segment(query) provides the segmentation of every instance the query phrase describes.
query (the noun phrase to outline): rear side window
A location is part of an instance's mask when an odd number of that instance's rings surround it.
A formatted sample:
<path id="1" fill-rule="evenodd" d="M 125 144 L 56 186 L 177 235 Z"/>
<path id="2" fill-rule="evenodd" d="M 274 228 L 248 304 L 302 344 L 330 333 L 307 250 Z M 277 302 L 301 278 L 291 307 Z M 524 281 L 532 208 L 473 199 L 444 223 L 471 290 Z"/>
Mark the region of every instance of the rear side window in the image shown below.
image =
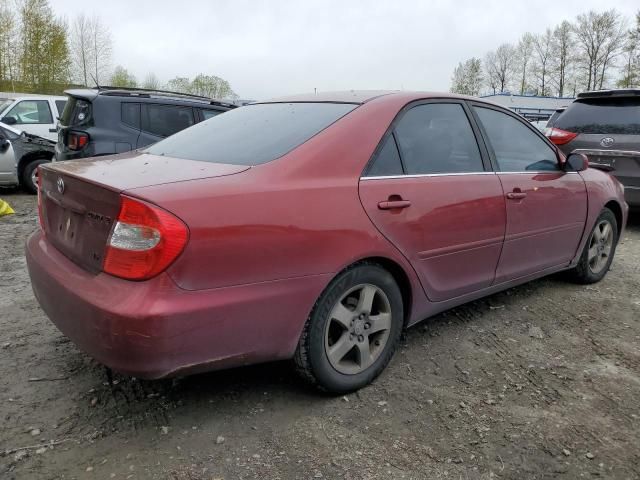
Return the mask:
<path id="1" fill-rule="evenodd" d="M 407 174 L 428 174 L 470 172 L 479 172 L 484 170 L 480 153 L 472 128 L 462 106 L 458 104 L 446 104 L 434 103 L 415 106 L 408 111 L 400 120 L 395 130 L 397 140 Z"/>
<path id="2" fill-rule="evenodd" d="M 401 175 L 403 174 L 403 170 L 401 161 L 394 136 L 395 135 L 389 135 L 370 167 L 365 176 L 390 176 Z"/>
<path id="3" fill-rule="evenodd" d="M 353 104 L 321 103 L 272 103 L 270 104 L 254 104 L 232 110 L 200 123 L 152 146 L 146 151 L 152 154 L 195 160 L 241 165 L 258 165 L 277 159 L 303 143 L 357 107 Z"/>
<path id="4" fill-rule="evenodd" d="M 202 116 L 203 120 L 207 120 L 223 112 L 216 110 L 201 109 Z"/>
<path id="5" fill-rule="evenodd" d="M 155 136 L 166 137 L 194 125 L 194 120 L 193 109 L 190 107 L 185 107 L 170 105 L 142 104 L 142 117 L 141 126 L 142 130 Z"/>
<path id="6" fill-rule="evenodd" d="M 493 149 L 498 166 L 500 171 L 509 172 L 534 171 L 553 171 L 558 170 L 558 164 L 555 152 L 548 144 L 521 121 L 505 113 L 483 107 L 474 107 L 486 132 L 490 144 Z"/>
<path id="7" fill-rule="evenodd" d="M 86 122 L 90 117 L 91 104 L 87 101 L 76 97 L 69 97 L 61 116 L 60 121 L 61 125 L 66 126 L 74 126 Z"/>
<path id="8" fill-rule="evenodd" d="M 49 124 L 53 123 L 53 119 L 50 107 L 48 101 L 44 100 L 24 100 L 17 103 L 6 115 L 6 117 L 12 117 L 16 119 L 16 124 Z"/>
<path id="9" fill-rule="evenodd" d="M 615 99 L 600 99 L 578 100 L 571 103 L 563 113 L 557 119 L 553 127 L 576 133 L 595 134 L 640 134 L 640 98 L 617 98 Z"/>
<path id="10" fill-rule="evenodd" d="M 141 108 L 139 103 L 125 103 L 127 102 L 121 104 L 121 118 L 123 123 L 133 128 L 140 129 L 140 108 Z"/>
<path id="11" fill-rule="evenodd" d="M 55 104 L 58 112 L 58 115 L 62 115 L 62 111 L 63 112 L 66 105 L 67 101 L 63 100 L 55 100 Z"/>

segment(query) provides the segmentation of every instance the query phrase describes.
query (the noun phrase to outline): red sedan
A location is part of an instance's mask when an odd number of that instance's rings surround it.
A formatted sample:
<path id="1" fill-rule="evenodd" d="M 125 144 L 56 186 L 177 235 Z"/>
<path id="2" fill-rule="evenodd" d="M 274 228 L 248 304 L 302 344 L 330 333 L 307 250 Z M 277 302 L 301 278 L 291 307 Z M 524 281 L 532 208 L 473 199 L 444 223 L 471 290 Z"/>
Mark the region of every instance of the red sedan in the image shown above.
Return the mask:
<path id="1" fill-rule="evenodd" d="M 565 156 L 530 124 L 508 110 L 474 98 L 428 93 L 351 92 L 289 98 L 242 107 L 193 126 L 142 151 L 88 160 L 41 165 L 39 194 L 40 228 L 28 239 L 26 254 L 34 292 L 45 312 L 63 333 L 87 353 L 113 369 L 139 377 L 155 378 L 281 359 L 293 359 L 304 376 L 324 390 L 345 393 L 370 383 L 390 362 L 403 328 L 456 305 L 565 269 L 582 284 L 600 281 L 609 268 L 628 215 L 621 184 L 607 173 L 589 168 L 584 156 Z"/>

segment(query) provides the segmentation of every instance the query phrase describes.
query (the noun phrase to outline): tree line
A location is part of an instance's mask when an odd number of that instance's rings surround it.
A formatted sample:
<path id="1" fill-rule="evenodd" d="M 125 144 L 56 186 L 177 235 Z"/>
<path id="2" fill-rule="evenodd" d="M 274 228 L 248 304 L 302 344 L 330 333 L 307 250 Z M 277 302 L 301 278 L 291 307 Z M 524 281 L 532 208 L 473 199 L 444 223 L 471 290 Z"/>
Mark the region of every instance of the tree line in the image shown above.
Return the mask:
<path id="1" fill-rule="evenodd" d="M 0 0 L 0 91 L 48 94 L 60 94 L 66 89 L 73 86 L 93 86 L 140 87 L 154 89 L 164 89 L 219 98 L 238 98 L 227 81 L 217 76 L 200 74 L 192 80 L 179 76 L 164 83 L 151 71 L 141 83 L 122 66 L 113 64 L 113 43 L 111 33 L 107 25 L 97 16 L 78 15 L 70 21 L 55 15 L 47 0 Z"/>
<path id="2" fill-rule="evenodd" d="M 591 11 L 578 15 L 573 22 L 565 20 L 552 28 L 548 28 L 542 33 L 524 33 L 516 44 L 504 43 L 486 54 L 483 59 L 473 57 L 459 64 L 453 71 L 451 92 L 476 96 L 483 92 L 494 93 L 506 92 L 547 96 L 574 96 L 579 92 L 613 87 L 626 88 L 640 86 L 640 10 L 633 19 L 626 19 L 614 9 L 604 12 Z"/>

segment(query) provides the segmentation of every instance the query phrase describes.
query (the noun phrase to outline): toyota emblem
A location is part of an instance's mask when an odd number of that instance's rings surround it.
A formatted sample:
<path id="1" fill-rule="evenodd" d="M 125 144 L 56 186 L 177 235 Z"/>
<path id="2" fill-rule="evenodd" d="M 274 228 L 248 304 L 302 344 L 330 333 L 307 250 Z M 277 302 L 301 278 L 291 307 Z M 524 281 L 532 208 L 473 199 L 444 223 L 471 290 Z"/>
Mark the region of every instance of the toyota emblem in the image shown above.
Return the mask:
<path id="1" fill-rule="evenodd" d="M 615 140 L 611 137 L 604 137 L 600 142 L 601 146 L 605 147 L 609 147 L 613 145 L 615 142 Z"/>
<path id="2" fill-rule="evenodd" d="M 65 189 L 65 185 L 63 180 L 62 178 L 58 178 L 57 181 L 57 189 L 60 194 L 64 194 Z"/>

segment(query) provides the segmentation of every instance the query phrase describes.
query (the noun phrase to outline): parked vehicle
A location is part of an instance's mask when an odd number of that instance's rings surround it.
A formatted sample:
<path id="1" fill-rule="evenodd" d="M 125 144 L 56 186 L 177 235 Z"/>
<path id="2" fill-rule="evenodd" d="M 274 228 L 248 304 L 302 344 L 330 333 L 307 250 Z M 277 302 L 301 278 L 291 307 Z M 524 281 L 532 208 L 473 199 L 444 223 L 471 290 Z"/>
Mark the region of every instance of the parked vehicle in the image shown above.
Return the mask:
<path id="1" fill-rule="evenodd" d="M 640 89 L 623 89 L 619 90 L 605 90 L 581 93 L 577 97 L 557 119 L 546 135 L 566 154 L 574 151 L 588 155 L 591 161 L 600 168 L 608 168 L 625 185 L 625 195 L 627 203 L 634 207 L 640 207 Z"/>
<path id="2" fill-rule="evenodd" d="M 57 141 L 56 120 L 62 113 L 67 100 L 66 97 L 56 96 L 38 96 L 33 95 L 11 98 L 0 98 L 0 122 L 33 135 L 53 141 Z"/>
<path id="3" fill-rule="evenodd" d="M 23 132 L 6 125 L 0 123 L 0 186 L 12 186 L 19 185 L 32 194 L 37 192 L 37 171 L 38 166 L 49 162 L 54 150 L 55 143 L 47 139 Z"/>
<path id="4" fill-rule="evenodd" d="M 69 101 L 59 122 L 58 141 L 56 148 L 56 160 L 68 160 L 121 153 L 147 146 L 188 127 L 236 107 L 236 105 L 204 97 L 161 91 L 129 88 L 101 87 L 97 89 L 76 89 L 66 91 Z"/>
<path id="5" fill-rule="evenodd" d="M 398 344 L 402 329 L 441 311 L 563 269 L 580 283 L 600 281 L 608 270 L 628 215 L 622 185 L 607 173 L 589 168 L 585 155 L 564 156 L 550 141 L 516 113 L 479 99 L 445 94 L 351 92 L 288 98 L 246 106 L 186 129 L 142 151 L 83 162 L 52 163 L 40 167 L 40 228 L 27 240 L 26 255 L 34 292 L 46 314 L 79 347 L 113 369 L 140 377 L 155 378 L 280 359 L 294 359 L 303 376 L 325 391 L 347 392 L 368 384 L 385 368 Z"/>
<path id="6" fill-rule="evenodd" d="M 555 110 L 555 111 L 548 120 L 545 126 L 544 132 L 546 133 L 550 130 L 549 129 L 553 127 L 557 119 L 566 109 L 566 107 L 562 107 Z"/>

